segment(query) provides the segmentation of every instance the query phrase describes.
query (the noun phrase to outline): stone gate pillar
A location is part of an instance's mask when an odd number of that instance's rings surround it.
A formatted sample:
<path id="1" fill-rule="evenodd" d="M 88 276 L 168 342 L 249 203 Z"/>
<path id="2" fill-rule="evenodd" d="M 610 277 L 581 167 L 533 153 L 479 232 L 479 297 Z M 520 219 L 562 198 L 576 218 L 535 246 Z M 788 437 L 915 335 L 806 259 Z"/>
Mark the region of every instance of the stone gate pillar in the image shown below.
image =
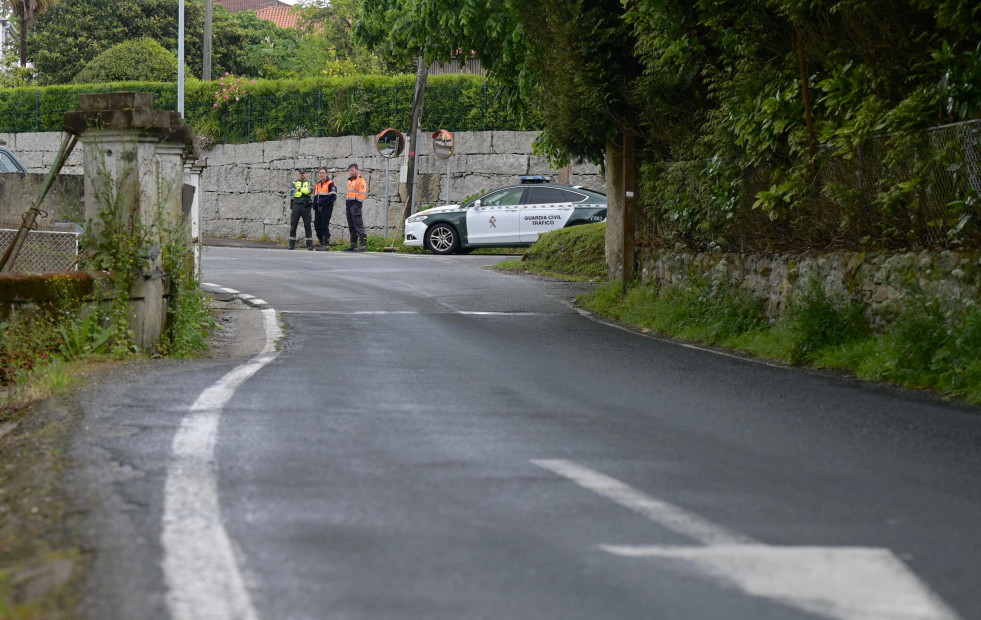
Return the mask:
<path id="1" fill-rule="evenodd" d="M 184 153 L 189 146 L 193 147 L 193 133 L 177 113 L 154 109 L 152 93 L 121 92 L 80 95 L 80 111 L 65 113 L 64 127 L 78 136 L 83 148 L 85 203 L 85 217 L 92 227 L 91 233 L 97 238 L 102 233 L 98 215 L 111 208 L 124 227 L 140 228 L 147 233 L 149 262 L 142 267 L 130 294 L 132 305 L 130 325 L 136 343 L 141 349 L 151 350 L 158 344 L 166 322 L 166 301 L 169 294 L 169 280 L 162 267 L 161 251 L 163 228 L 176 225 L 181 219 L 181 198 L 183 183 Z"/>

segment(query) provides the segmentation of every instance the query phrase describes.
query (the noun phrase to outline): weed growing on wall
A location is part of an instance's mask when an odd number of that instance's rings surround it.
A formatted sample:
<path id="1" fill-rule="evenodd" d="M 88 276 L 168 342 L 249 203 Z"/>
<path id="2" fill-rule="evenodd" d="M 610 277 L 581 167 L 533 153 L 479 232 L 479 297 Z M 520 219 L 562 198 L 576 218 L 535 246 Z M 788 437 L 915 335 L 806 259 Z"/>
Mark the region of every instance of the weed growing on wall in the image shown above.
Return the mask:
<path id="1" fill-rule="evenodd" d="M 194 267 L 193 256 L 188 250 L 186 240 L 190 235 L 183 234 L 187 224 L 183 223 L 167 231 L 163 248 L 163 268 L 171 276 L 171 294 L 168 305 L 168 327 L 164 334 L 160 349 L 165 355 L 184 358 L 205 355 L 209 349 L 207 338 L 209 331 L 219 325 L 210 314 L 207 297 L 201 289 Z"/>

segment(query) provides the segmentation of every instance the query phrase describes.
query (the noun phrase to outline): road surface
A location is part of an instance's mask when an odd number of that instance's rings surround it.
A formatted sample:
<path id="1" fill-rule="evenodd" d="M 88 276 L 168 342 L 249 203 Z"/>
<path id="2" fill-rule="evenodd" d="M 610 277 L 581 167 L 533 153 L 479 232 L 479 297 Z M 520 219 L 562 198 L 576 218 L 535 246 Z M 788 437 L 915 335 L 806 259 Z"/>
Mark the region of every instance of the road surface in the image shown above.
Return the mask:
<path id="1" fill-rule="evenodd" d="M 583 287 L 487 270 L 499 257 L 447 257 L 209 248 L 204 257 L 204 281 L 264 300 L 270 346 L 255 358 L 185 363 L 151 373 L 144 382 L 106 391 L 89 444 L 109 456 L 89 469 L 104 476 L 103 529 L 86 612 L 92 617 L 320 619 L 614 619 L 981 618 L 981 417 L 976 409 L 951 405 L 908 392 L 740 360 L 631 333 L 585 318 L 568 303 Z M 277 315 L 285 335 L 276 347 L 274 341 Z"/>

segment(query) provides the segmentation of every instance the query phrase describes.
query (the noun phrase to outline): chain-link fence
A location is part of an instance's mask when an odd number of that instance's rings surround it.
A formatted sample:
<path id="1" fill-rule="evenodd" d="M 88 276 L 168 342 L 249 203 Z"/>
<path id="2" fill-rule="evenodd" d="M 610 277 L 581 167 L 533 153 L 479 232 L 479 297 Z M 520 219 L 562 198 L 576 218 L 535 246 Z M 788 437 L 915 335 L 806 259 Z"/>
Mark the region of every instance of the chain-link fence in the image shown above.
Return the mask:
<path id="1" fill-rule="evenodd" d="M 981 120 L 936 127 L 919 133 L 888 135 L 869 140 L 845 155 L 820 149 L 816 158 L 817 176 L 812 187 L 807 184 L 811 169 L 799 165 L 800 176 L 783 198 L 765 203 L 761 197 L 774 193 L 777 176 L 771 163 L 718 173 L 714 162 L 694 161 L 660 162 L 644 167 L 642 195 L 650 244 L 659 245 L 682 243 L 693 249 L 718 248 L 728 251 L 754 253 L 834 249 L 981 248 Z"/>
<path id="2" fill-rule="evenodd" d="M 64 271 L 75 269 L 79 250 L 79 233 L 75 232 L 32 230 L 28 235 L 13 266 L 12 271 L 26 273 L 38 273 Z M 15 238 L 17 229 L 0 228 L 0 252 L 5 251 Z"/>
<path id="3" fill-rule="evenodd" d="M 821 192 L 817 224 L 854 245 L 862 245 L 864 240 L 874 240 L 885 246 L 911 244 L 926 246 L 981 245 L 981 121 L 969 121 L 930 129 L 915 139 L 904 139 L 900 136 L 889 136 L 869 141 L 847 157 L 834 155 L 825 161 L 817 182 Z"/>

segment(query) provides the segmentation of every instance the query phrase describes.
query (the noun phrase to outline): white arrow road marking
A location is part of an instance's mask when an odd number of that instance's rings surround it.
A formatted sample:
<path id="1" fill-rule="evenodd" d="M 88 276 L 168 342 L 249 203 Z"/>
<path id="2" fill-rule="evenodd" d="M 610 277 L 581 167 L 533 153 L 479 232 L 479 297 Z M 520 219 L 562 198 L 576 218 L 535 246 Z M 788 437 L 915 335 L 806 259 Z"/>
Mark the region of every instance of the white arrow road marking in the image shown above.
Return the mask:
<path id="1" fill-rule="evenodd" d="M 616 479 L 571 461 L 563 460 L 531 460 L 533 464 L 573 481 L 577 484 L 648 518 L 669 530 L 707 545 L 729 545 L 752 544 L 757 541 L 730 530 L 674 505 L 652 497 Z"/>
<path id="2" fill-rule="evenodd" d="M 750 596 L 765 598 L 823 617 L 841 620 L 957 620 L 959 616 L 923 583 L 889 549 L 865 548 L 778 547 L 760 543 L 667 502 L 652 497 L 620 481 L 573 462 L 564 460 L 532 460 L 534 464 L 568 479 L 579 485 L 649 518 L 663 527 L 702 543 L 705 547 L 599 545 L 602 550 L 622 557 L 656 558 L 708 577 L 720 585 L 741 591 Z"/>
<path id="3" fill-rule="evenodd" d="M 193 404 L 174 437 L 172 447 L 173 457 L 167 475 L 164 492 L 164 507 L 161 540 L 164 554 L 163 567 L 168 590 L 167 603 L 173 620 L 258 620 L 258 614 L 253 606 L 230 538 L 221 519 L 215 464 L 215 447 L 220 414 L 239 386 L 276 358 L 275 343 L 282 335 L 274 309 L 262 309 L 267 343 L 260 354 L 232 370 L 201 394 Z"/>

